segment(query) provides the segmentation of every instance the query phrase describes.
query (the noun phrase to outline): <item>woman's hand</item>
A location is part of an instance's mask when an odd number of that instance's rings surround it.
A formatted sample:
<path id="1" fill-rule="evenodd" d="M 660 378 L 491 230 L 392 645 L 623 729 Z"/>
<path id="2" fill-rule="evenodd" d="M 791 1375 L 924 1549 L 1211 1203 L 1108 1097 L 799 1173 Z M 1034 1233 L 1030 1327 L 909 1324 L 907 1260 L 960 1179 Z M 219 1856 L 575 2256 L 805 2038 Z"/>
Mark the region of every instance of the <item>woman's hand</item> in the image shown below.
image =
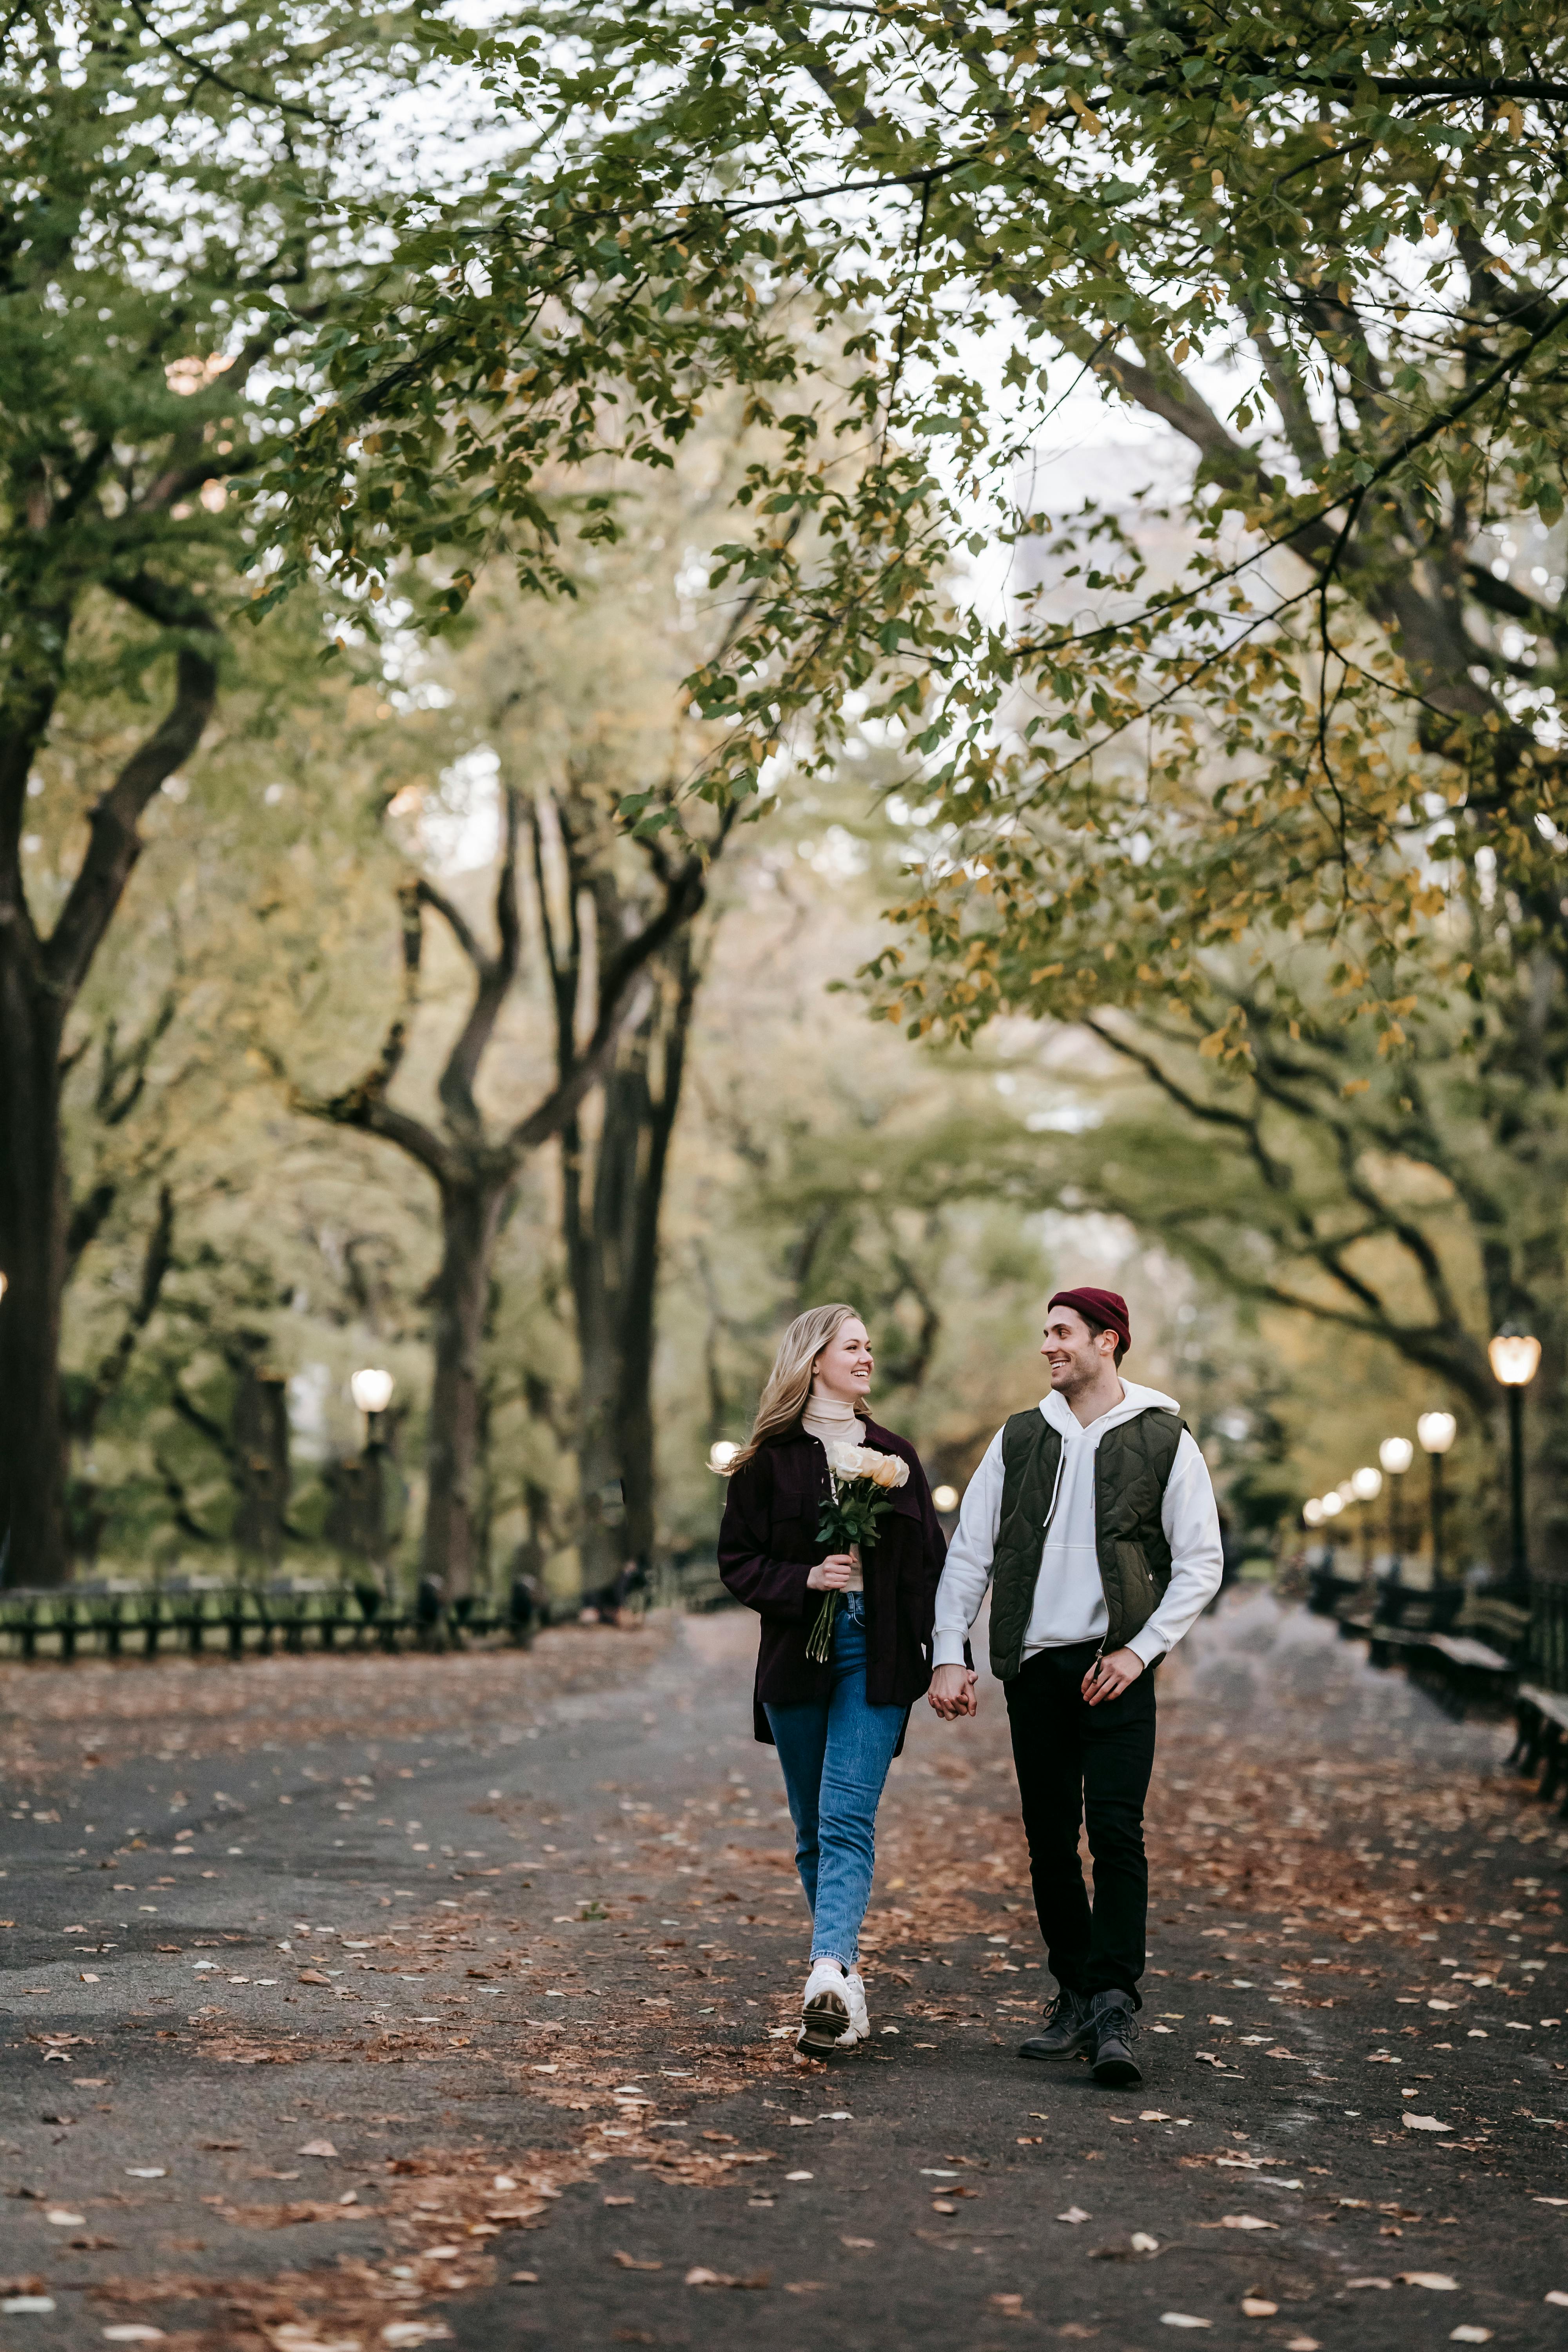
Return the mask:
<path id="1" fill-rule="evenodd" d="M 841 1591 L 847 1588 L 859 1566 L 858 1560 L 850 1552 L 829 1556 L 810 1570 L 807 1580 L 808 1590 L 821 1591 Z"/>

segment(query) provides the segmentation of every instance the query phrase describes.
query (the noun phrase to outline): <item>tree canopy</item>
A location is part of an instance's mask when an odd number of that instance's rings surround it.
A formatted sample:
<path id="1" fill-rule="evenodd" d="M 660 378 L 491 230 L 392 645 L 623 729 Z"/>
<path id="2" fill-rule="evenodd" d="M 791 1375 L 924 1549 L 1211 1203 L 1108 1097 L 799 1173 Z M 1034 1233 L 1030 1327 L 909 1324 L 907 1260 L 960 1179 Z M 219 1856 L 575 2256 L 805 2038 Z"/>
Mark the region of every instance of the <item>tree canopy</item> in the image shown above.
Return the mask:
<path id="1" fill-rule="evenodd" d="M 1555 796 L 1555 600 L 1491 551 L 1499 526 L 1562 511 L 1561 111 L 1568 94 L 1561 39 L 1523 7 L 1424 6 L 1388 20 L 1343 5 L 1226 13 L 1035 5 L 960 13 L 892 5 L 577 10 L 467 44 L 526 137 L 454 202 L 382 209 L 409 275 L 326 359 L 331 391 L 287 474 L 296 539 L 368 583 L 403 549 L 521 539 L 525 570 L 554 576 L 545 481 L 594 449 L 661 464 L 718 383 L 741 383 L 778 438 L 752 472 L 753 536 L 721 553 L 713 575 L 763 585 L 750 627 L 692 682 L 700 708 L 728 724 L 699 789 L 752 791 L 782 744 L 798 760 L 831 756 L 847 689 L 870 688 L 924 764 L 959 845 L 904 916 L 930 959 L 884 967 L 900 1013 L 966 1034 L 1001 1002 L 1046 1011 L 1182 997 L 1194 944 L 1240 935 L 1286 987 L 1288 945 L 1303 935 L 1342 941 L 1337 983 L 1397 1046 L 1407 1011 L 1401 957 L 1431 938 L 1448 866 L 1488 845 L 1516 867 L 1538 923 L 1558 920 L 1542 831 Z M 952 603 L 959 551 L 1042 528 L 1019 498 L 1019 467 L 1051 406 L 1082 373 L 1173 426 L 1195 451 L 1196 554 L 1184 579 L 1153 586 L 1111 518 L 1099 559 L 1077 523 L 1079 593 L 1070 618 Z M 608 499 L 584 527 L 615 528 Z"/>

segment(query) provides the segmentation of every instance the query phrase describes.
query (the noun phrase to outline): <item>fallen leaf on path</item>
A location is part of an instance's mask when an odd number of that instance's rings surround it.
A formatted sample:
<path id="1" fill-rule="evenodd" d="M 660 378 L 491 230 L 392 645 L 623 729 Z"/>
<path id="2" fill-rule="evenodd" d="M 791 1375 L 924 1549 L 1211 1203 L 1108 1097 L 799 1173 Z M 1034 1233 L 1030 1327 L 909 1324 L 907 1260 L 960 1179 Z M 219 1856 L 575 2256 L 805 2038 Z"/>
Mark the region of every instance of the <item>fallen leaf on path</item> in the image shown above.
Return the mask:
<path id="1" fill-rule="evenodd" d="M 161 2179 L 166 2177 L 166 2167 L 135 2167 L 126 2168 L 127 2176 L 142 2179 Z"/>
<path id="2" fill-rule="evenodd" d="M 1454 2126 L 1433 2116 L 1415 2114 L 1405 2111 L 1401 2117 L 1405 2127 L 1426 2131 L 1450 2131 Z"/>
<path id="3" fill-rule="evenodd" d="M 1159 2240 L 1145 2231 L 1136 2231 L 1131 2235 L 1131 2243 L 1135 2252 L 1152 2253 L 1159 2251 Z"/>
<path id="4" fill-rule="evenodd" d="M 1250 2317 L 1271 2317 L 1277 2315 L 1279 2307 L 1275 2303 L 1253 2296 L 1243 2297 L 1240 2307 L 1244 2315 Z"/>
<path id="5" fill-rule="evenodd" d="M 297 1980 L 303 1984 L 325 1986 L 330 1985 L 331 1979 L 322 1972 L 313 1969 L 305 1969 L 298 1973 Z"/>
<path id="6" fill-rule="evenodd" d="M 329 2139 L 318 2137 L 303 2145 L 295 2151 L 298 2155 L 321 2158 L 336 2158 L 338 2152 L 334 2145 Z"/>
<path id="7" fill-rule="evenodd" d="M 165 2332 L 150 2325 L 127 2323 L 106 2327 L 101 2332 L 104 2340 L 118 2343 L 148 2343 L 165 2341 Z"/>
<path id="8" fill-rule="evenodd" d="M 1225 2215 L 1219 2225 L 1225 2228 L 1246 2231 L 1278 2230 L 1279 2225 L 1267 2220 L 1247 2213 Z"/>
<path id="9" fill-rule="evenodd" d="M 1371 2276 L 1346 2280 L 1347 2290 L 1370 2289 L 1392 2289 L 1393 2281 L 1386 2278 Z"/>
<path id="10" fill-rule="evenodd" d="M 1161 2315 L 1161 2324 L 1182 2328 L 1209 2328 L 1213 2324 L 1208 2319 L 1183 2313 L 1168 2312 Z"/>
<path id="11" fill-rule="evenodd" d="M 1058 2221 L 1072 2224 L 1084 2223 L 1091 2218 L 1090 2214 L 1075 2204 L 1055 2217 Z"/>
<path id="12" fill-rule="evenodd" d="M 1543 2299 L 1547 2304 L 1561 2306 L 1568 2306 L 1568 2293 L 1561 2290 L 1552 2290 L 1547 2292 Z"/>
<path id="13" fill-rule="evenodd" d="M 61 2208 L 53 2208 L 47 2210 L 45 2217 L 47 2221 L 55 2226 L 67 2227 L 79 2227 L 85 2224 L 85 2215 Z"/>
<path id="14" fill-rule="evenodd" d="M 1463 2343 L 1484 2343 L 1491 2340 L 1493 2333 L 1490 2329 L 1472 2325 L 1463 2325 L 1451 2331 L 1449 2341 Z"/>
<path id="15" fill-rule="evenodd" d="M 6 2297 L 0 2301 L 0 2312 L 7 2315 L 37 2314 L 52 2313 L 56 2307 L 53 2298 L 42 2295 L 19 2295 Z"/>
<path id="16" fill-rule="evenodd" d="M 686 2273 L 685 2282 L 689 2286 L 757 2289 L 765 2287 L 769 2283 L 769 2273 L 740 2277 L 718 2273 L 700 2264 Z M 805 2291 L 798 2287 L 793 2291 Z"/>
<path id="17" fill-rule="evenodd" d="M 658 2260 L 647 2261 L 637 2259 L 620 2250 L 615 2250 L 612 2257 L 616 2263 L 625 2269 L 635 2271 L 660 2271 L 663 2267 L 662 2262 Z"/>
<path id="18" fill-rule="evenodd" d="M 451 2341 L 452 2330 L 443 2322 L 429 2318 L 393 2322 L 381 2330 L 381 2342 L 393 2347 L 411 2347 L 427 2343 Z"/>
<path id="19" fill-rule="evenodd" d="M 1451 2275 L 1426 2271 L 1411 2271 L 1398 2274 L 1399 2283 L 1437 2292 L 1457 2291 L 1458 2283 Z"/>
<path id="20" fill-rule="evenodd" d="M 539 2284 L 539 2275 L 531 2271 L 519 2271 L 510 2274 L 510 2284 Z"/>

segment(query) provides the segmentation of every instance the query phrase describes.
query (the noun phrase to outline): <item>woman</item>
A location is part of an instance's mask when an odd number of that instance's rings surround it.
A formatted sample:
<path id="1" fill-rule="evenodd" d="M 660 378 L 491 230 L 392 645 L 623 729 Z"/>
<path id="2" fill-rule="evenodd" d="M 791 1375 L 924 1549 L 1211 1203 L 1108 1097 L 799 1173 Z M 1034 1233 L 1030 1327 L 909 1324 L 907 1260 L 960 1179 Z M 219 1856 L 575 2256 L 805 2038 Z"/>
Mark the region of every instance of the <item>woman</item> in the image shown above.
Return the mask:
<path id="1" fill-rule="evenodd" d="M 910 1707 L 929 1687 L 934 1599 L 946 1546 L 914 1447 L 870 1420 L 864 1402 L 875 1365 L 865 1325 L 848 1306 L 835 1303 L 800 1315 L 785 1333 L 760 1402 L 750 1440 L 732 1463 L 718 1553 L 722 1581 L 763 1620 L 753 1705 L 756 1738 L 777 1747 L 796 1835 L 796 1862 L 814 1922 L 798 2048 L 816 2053 L 863 2043 L 870 2031 L 858 1958 L 858 1934 L 873 1881 L 875 1818 L 888 1769 L 901 1747 Z M 824 1555 L 818 1525 L 832 1491 L 826 1447 L 841 1441 L 901 1457 L 910 1466 L 863 1563 L 853 1552 Z M 826 1663 L 808 1656 L 808 1641 L 826 1594 L 837 1595 Z"/>

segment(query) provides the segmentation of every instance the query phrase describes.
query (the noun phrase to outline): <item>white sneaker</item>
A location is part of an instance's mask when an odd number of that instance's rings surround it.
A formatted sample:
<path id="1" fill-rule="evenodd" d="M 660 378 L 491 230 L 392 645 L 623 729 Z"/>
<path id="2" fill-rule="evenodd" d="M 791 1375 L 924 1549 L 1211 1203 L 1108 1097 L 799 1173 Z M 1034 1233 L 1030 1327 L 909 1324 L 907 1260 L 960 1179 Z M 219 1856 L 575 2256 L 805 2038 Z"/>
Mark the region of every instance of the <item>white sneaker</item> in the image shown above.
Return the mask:
<path id="1" fill-rule="evenodd" d="M 858 1969 L 850 1969 L 845 1979 L 850 2007 L 850 2024 L 848 2035 L 844 2038 L 863 2042 L 870 2038 L 870 2027 L 864 1983 Z"/>
<path id="2" fill-rule="evenodd" d="M 796 2047 L 813 2054 L 822 2054 L 837 2047 L 854 2033 L 852 1979 L 847 1978 L 836 1961 L 823 1958 L 813 1965 L 803 1994 L 802 2026 Z"/>

